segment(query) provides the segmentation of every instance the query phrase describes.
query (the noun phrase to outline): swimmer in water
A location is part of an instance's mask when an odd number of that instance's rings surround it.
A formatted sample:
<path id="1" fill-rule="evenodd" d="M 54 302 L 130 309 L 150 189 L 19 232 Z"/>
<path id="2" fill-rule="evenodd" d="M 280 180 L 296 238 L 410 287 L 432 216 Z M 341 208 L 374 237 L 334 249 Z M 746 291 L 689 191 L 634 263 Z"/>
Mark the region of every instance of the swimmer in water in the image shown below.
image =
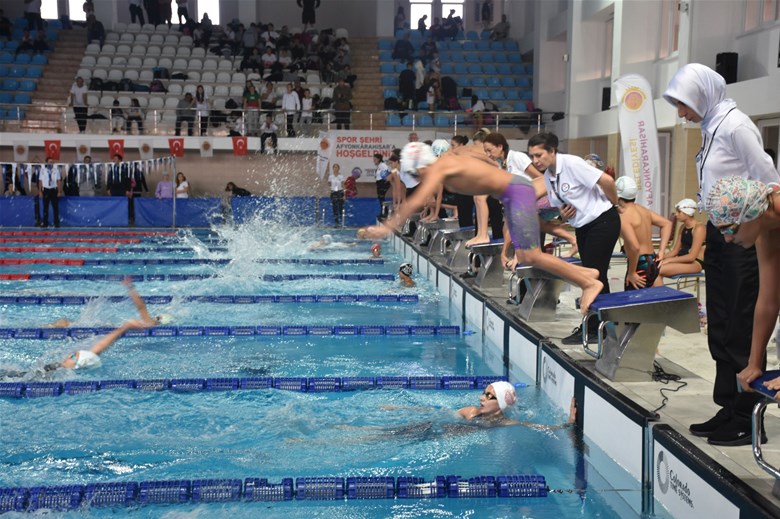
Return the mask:
<path id="1" fill-rule="evenodd" d="M 372 258 L 380 258 L 381 256 L 381 245 L 378 243 L 374 243 L 371 247 L 371 254 Z"/>
<path id="2" fill-rule="evenodd" d="M 405 287 L 415 287 L 416 284 L 412 278 L 413 271 L 413 267 L 411 263 L 403 263 L 399 269 L 399 279 L 401 283 Z"/>
<path id="3" fill-rule="evenodd" d="M 403 149 L 401 158 L 402 170 L 421 178 L 421 183 L 412 195 L 381 225 L 369 227 L 364 235 L 368 238 L 382 238 L 401 227 L 410 215 L 421 208 L 431 195 L 443 185 L 450 191 L 467 195 L 492 195 L 501 199 L 504 205 L 509 233 L 514 246 L 517 263 L 538 267 L 579 286 L 582 290 L 580 309 L 583 314 L 587 314 L 590 305 L 603 288 L 598 270 L 573 265 L 555 256 L 544 254 L 540 246 L 539 220 L 536 200 L 546 194 L 546 189 L 542 178 L 531 181 L 499 169 L 484 153 L 462 148 L 447 152 L 437 159 L 429 146 L 419 143 L 409 143 Z"/>
<path id="4" fill-rule="evenodd" d="M 356 246 L 358 242 L 340 242 L 334 241 L 333 236 L 329 234 L 324 234 L 319 240 L 309 245 L 308 250 L 317 250 L 332 249 L 352 247 Z"/>
<path id="5" fill-rule="evenodd" d="M 133 302 L 139 314 L 140 320 L 148 327 L 156 326 L 160 325 L 164 326 L 169 324 L 173 321 L 173 317 L 169 314 L 160 314 L 153 317 L 149 314 L 148 310 L 143 300 L 134 288 L 132 280 L 128 275 L 122 282 L 127 288 L 129 297 Z M 52 328 L 68 328 L 73 326 L 74 322 L 64 318 L 48 324 L 47 327 Z"/>

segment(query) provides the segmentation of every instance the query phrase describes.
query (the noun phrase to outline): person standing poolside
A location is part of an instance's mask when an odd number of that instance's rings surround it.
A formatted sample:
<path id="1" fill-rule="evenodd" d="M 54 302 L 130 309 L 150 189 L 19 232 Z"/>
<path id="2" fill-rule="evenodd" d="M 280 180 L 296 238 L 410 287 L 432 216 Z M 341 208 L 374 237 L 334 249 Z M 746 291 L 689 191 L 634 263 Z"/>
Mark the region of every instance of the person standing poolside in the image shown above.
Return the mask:
<path id="1" fill-rule="evenodd" d="M 342 225 L 342 216 L 344 212 L 345 198 L 344 186 L 345 178 L 340 172 L 340 164 L 334 164 L 330 166 L 331 170 L 328 176 L 328 180 L 330 187 L 330 193 L 334 222 L 334 226 L 338 226 Z"/>
<path id="2" fill-rule="evenodd" d="M 754 247 L 745 248 L 726 240 L 714 224 L 708 222 L 704 260 L 709 350 L 717 366 L 712 399 L 721 408 L 712 419 L 689 426 L 692 434 L 708 438 L 708 443 L 726 446 L 751 444 L 751 412 L 761 395 L 738 391 L 736 376 L 748 367 L 753 375 L 765 370 L 766 359 L 751 359 L 751 342 L 766 342 L 762 332 L 753 333 L 754 312 L 759 286 L 758 264 Z M 679 117 L 701 125 L 703 145 L 696 158 L 701 201 L 708 201 L 712 187 L 719 179 L 735 175 L 769 184 L 780 182 L 780 176 L 764 149 L 760 133 L 749 117 L 738 109 L 734 101 L 726 98 L 726 83 L 721 75 L 704 65 L 693 63 L 684 66 L 673 76 L 663 96 L 677 111 Z"/>
<path id="3" fill-rule="evenodd" d="M 698 205 L 694 200 L 686 198 L 677 203 L 675 207 L 676 221 L 680 223 L 674 248 L 661 259 L 659 275 L 654 286 L 663 286 L 663 278 L 683 274 L 693 274 L 702 272 L 703 266 L 704 243 L 706 236 L 706 226 L 700 223 L 694 218 Z"/>
<path id="4" fill-rule="evenodd" d="M 55 228 L 60 227 L 59 210 L 59 198 L 63 196 L 63 184 L 59 166 L 56 166 L 51 158 L 47 158 L 46 163 L 39 173 L 38 182 L 38 191 L 42 193 L 43 209 L 43 216 L 40 225 L 42 227 L 47 227 L 48 223 L 49 205 L 53 210 L 53 224 Z"/>
<path id="5" fill-rule="evenodd" d="M 625 290 L 632 290 L 651 287 L 659 276 L 659 262 L 664 256 L 672 231 L 672 225 L 671 221 L 652 211 L 635 203 L 638 188 L 633 178 L 626 176 L 616 179 L 616 186 L 619 199 L 619 208 L 621 227 L 620 233 L 624 243 L 624 251 L 627 257 L 627 270 L 624 284 Z M 660 228 L 660 243 L 658 255 L 655 252 L 652 241 L 652 226 Z"/>
<path id="6" fill-rule="evenodd" d="M 483 152 L 469 148 L 463 148 L 444 154 L 437 159 L 427 144 L 411 143 L 404 147 L 401 158 L 401 169 L 419 176 L 422 180 L 417 190 L 383 225 L 369 227 L 364 235 L 370 238 L 381 238 L 398 229 L 412 213 L 419 209 L 431 195 L 435 193 L 442 184 L 451 191 L 471 195 L 491 195 L 502 198 L 507 216 L 507 222 L 518 263 L 536 266 L 579 286 L 583 290 L 580 307 L 582 312 L 587 313 L 589 306 L 601 291 L 603 286 L 595 269 L 580 267 L 566 262 L 559 258 L 542 252 L 539 241 L 539 226 L 536 199 L 545 193 L 541 179 L 532 182 L 498 168 Z"/>
<path id="7" fill-rule="evenodd" d="M 600 293 L 609 293 L 607 271 L 620 231 L 620 218 L 616 208 L 618 203 L 615 182 L 611 176 L 588 164 L 581 157 L 558 153 L 558 138 L 554 134 L 542 132 L 532 137 L 528 144 L 529 154 L 536 169 L 544 173 L 544 181 L 550 204 L 560 209 L 561 218 L 574 228 L 582 266 L 598 270 L 601 286 Z M 571 335 L 561 340 L 564 345 L 572 345 L 597 341 L 598 320 L 590 318 L 585 339 L 581 327 L 575 328 Z"/>

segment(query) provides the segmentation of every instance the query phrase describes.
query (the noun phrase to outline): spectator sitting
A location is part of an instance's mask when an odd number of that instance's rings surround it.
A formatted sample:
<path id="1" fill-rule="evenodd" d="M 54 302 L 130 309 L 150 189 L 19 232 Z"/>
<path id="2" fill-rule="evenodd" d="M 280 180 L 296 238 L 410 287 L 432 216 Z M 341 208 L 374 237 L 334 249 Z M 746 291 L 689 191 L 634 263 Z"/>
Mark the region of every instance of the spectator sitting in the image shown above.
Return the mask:
<path id="1" fill-rule="evenodd" d="M 248 190 L 238 187 L 232 182 L 228 182 L 225 191 L 229 193 L 233 196 L 252 196 Z"/>
<path id="2" fill-rule="evenodd" d="M 348 65 L 338 72 L 336 76 L 338 81 L 343 79 L 345 82 L 349 84 L 350 88 L 354 88 L 354 83 L 357 77 L 355 74 L 352 74 L 351 67 Z"/>
<path id="3" fill-rule="evenodd" d="M 114 100 L 110 111 L 112 128 L 112 133 L 115 134 L 120 132 L 125 126 L 126 122 L 124 112 L 120 105 L 118 100 Z"/>
<path id="4" fill-rule="evenodd" d="M 101 48 L 101 50 L 105 42 L 106 35 L 104 27 L 102 23 L 93 15 L 92 15 L 87 18 L 86 26 L 87 30 L 87 42 L 98 41 Z"/>
<path id="5" fill-rule="evenodd" d="M 278 60 L 277 55 L 273 51 L 272 47 L 267 45 L 265 51 L 261 57 L 261 63 L 264 69 L 270 69 Z"/>
<path id="6" fill-rule="evenodd" d="M 505 39 L 509 36 L 510 25 L 505 14 L 503 14 L 500 22 L 495 25 L 492 29 L 490 36 L 490 40 L 496 41 Z"/>
<path id="7" fill-rule="evenodd" d="M 276 106 L 276 95 L 274 91 L 274 84 L 270 81 L 265 82 L 265 87 L 263 91 L 260 95 L 260 107 L 264 110 L 274 110 Z"/>
<path id="8" fill-rule="evenodd" d="M 427 62 L 432 60 L 438 51 L 437 46 L 432 36 L 429 36 L 426 41 L 422 44 L 421 51 L 422 59 Z"/>
<path id="9" fill-rule="evenodd" d="M 460 17 L 455 15 L 455 9 L 450 9 L 448 17 L 443 21 L 443 28 L 444 36 L 452 39 L 452 40 L 456 39 L 458 33 L 462 28 L 462 21 Z"/>
<path id="10" fill-rule="evenodd" d="M 11 36 L 12 24 L 9 18 L 4 15 L 4 11 L 0 8 L 0 37 L 10 38 Z"/>
<path id="11" fill-rule="evenodd" d="M 286 48 L 280 48 L 278 55 L 278 63 L 284 68 L 289 69 L 292 63 L 292 55 L 290 50 Z"/>
<path id="12" fill-rule="evenodd" d="M 408 32 L 404 34 L 402 39 L 396 41 L 393 53 L 392 54 L 392 59 L 396 60 L 405 61 L 409 61 L 413 59 L 414 55 L 414 49 L 410 41 L 410 36 Z"/>
<path id="13" fill-rule="evenodd" d="M 187 92 L 177 105 L 176 110 L 175 135 L 178 136 L 181 134 L 181 129 L 182 123 L 186 123 L 187 125 L 188 136 L 193 136 L 193 129 L 195 117 L 195 102 L 191 93 Z"/>
<path id="14" fill-rule="evenodd" d="M 25 29 L 23 33 L 22 37 L 16 49 L 16 54 L 31 51 L 33 50 L 33 40 L 29 30 Z"/>
<path id="15" fill-rule="evenodd" d="M 331 62 L 327 62 L 322 70 L 320 71 L 321 81 L 326 84 L 332 84 L 337 80 L 335 71 L 333 70 L 333 66 Z"/>
<path id="16" fill-rule="evenodd" d="M 472 112 L 472 123 L 477 127 L 482 127 L 483 123 L 483 114 L 481 113 L 485 111 L 485 105 L 479 98 L 475 93 L 471 98 L 471 108 L 466 111 Z"/>
<path id="17" fill-rule="evenodd" d="M 278 32 L 275 31 L 273 23 L 269 23 L 266 27 L 266 30 L 261 33 L 260 38 L 268 45 L 275 47 L 276 43 L 280 36 Z"/>
<path id="18" fill-rule="evenodd" d="M 38 32 L 36 37 L 32 45 L 32 50 L 36 53 L 43 53 L 51 50 L 45 38 L 45 32 Z"/>
<path id="19" fill-rule="evenodd" d="M 126 132 L 131 135 L 132 123 L 135 122 L 138 128 L 138 134 L 140 135 L 144 133 L 143 125 L 144 113 L 137 98 L 133 98 L 126 114 Z"/>

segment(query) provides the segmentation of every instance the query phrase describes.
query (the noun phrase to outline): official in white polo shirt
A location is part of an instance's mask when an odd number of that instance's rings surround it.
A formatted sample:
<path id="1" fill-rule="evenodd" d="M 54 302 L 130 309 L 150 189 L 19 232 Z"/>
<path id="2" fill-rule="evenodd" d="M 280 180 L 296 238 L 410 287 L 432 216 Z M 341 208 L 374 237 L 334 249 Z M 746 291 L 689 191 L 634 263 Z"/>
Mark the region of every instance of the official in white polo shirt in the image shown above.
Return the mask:
<path id="1" fill-rule="evenodd" d="M 587 163 L 580 157 L 556 152 L 560 142 L 555 134 L 543 132 L 532 137 L 528 142 L 529 155 L 536 169 L 543 172 L 549 201 L 552 206 L 560 208 L 560 216 L 574 228 L 582 265 L 599 270 L 599 278 L 603 285 L 602 293 L 609 293 L 608 268 L 620 231 L 620 217 L 616 208 L 618 201 L 616 186 L 612 177 Z M 563 339 L 563 344 L 578 344 L 582 342 L 582 330 L 577 327 L 570 336 Z M 597 339 L 597 320 L 591 319 L 588 325 L 587 341 L 594 343 Z"/>
<path id="2" fill-rule="evenodd" d="M 59 197 L 63 195 L 61 174 L 59 166 L 55 166 L 51 158 L 47 158 L 46 163 L 40 172 L 38 180 L 38 186 L 39 190 L 42 194 L 43 206 L 43 217 L 40 224 L 41 227 L 48 227 L 48 220 L 49 204 L 53 209 L 53 225 L 58 228 L 60 226 L 58 205 Z"/>

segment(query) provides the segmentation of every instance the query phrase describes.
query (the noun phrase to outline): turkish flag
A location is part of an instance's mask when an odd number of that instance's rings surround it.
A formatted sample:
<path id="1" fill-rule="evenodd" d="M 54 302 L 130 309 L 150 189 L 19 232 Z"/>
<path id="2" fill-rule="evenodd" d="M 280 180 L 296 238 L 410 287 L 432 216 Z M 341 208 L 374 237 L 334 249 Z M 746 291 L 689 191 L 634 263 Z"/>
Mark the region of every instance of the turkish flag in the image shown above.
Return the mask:
<path id="1" fill-rule="evenodd" d="M 45 140 L 44 143 L 45 153 L 46 159 L 50 158 L 54 160 L 59 160 L 60 158 L 61 140 Z"/>
<path id="2" fill-rule="evenodd" d="M 115 155 L 119 154 L 122 159 L 124 158 L 124 139 L 109 139 L 108 142 L 109 152 L 109 156 L 112 160 Z"/>
<path id="3" fill-rule="evenodd" d="M 169 138 L 169 148 L 170 152 L 173 157 L 184 157 L 184 138 Z"/>
<path id="4" fill-rule="evenodd" d="M 247 156 L 247 149 L 248 141 L 247 137 L 234 136 L 232 137 L 233 149 L 234 155 L 239 156 Z"/>

